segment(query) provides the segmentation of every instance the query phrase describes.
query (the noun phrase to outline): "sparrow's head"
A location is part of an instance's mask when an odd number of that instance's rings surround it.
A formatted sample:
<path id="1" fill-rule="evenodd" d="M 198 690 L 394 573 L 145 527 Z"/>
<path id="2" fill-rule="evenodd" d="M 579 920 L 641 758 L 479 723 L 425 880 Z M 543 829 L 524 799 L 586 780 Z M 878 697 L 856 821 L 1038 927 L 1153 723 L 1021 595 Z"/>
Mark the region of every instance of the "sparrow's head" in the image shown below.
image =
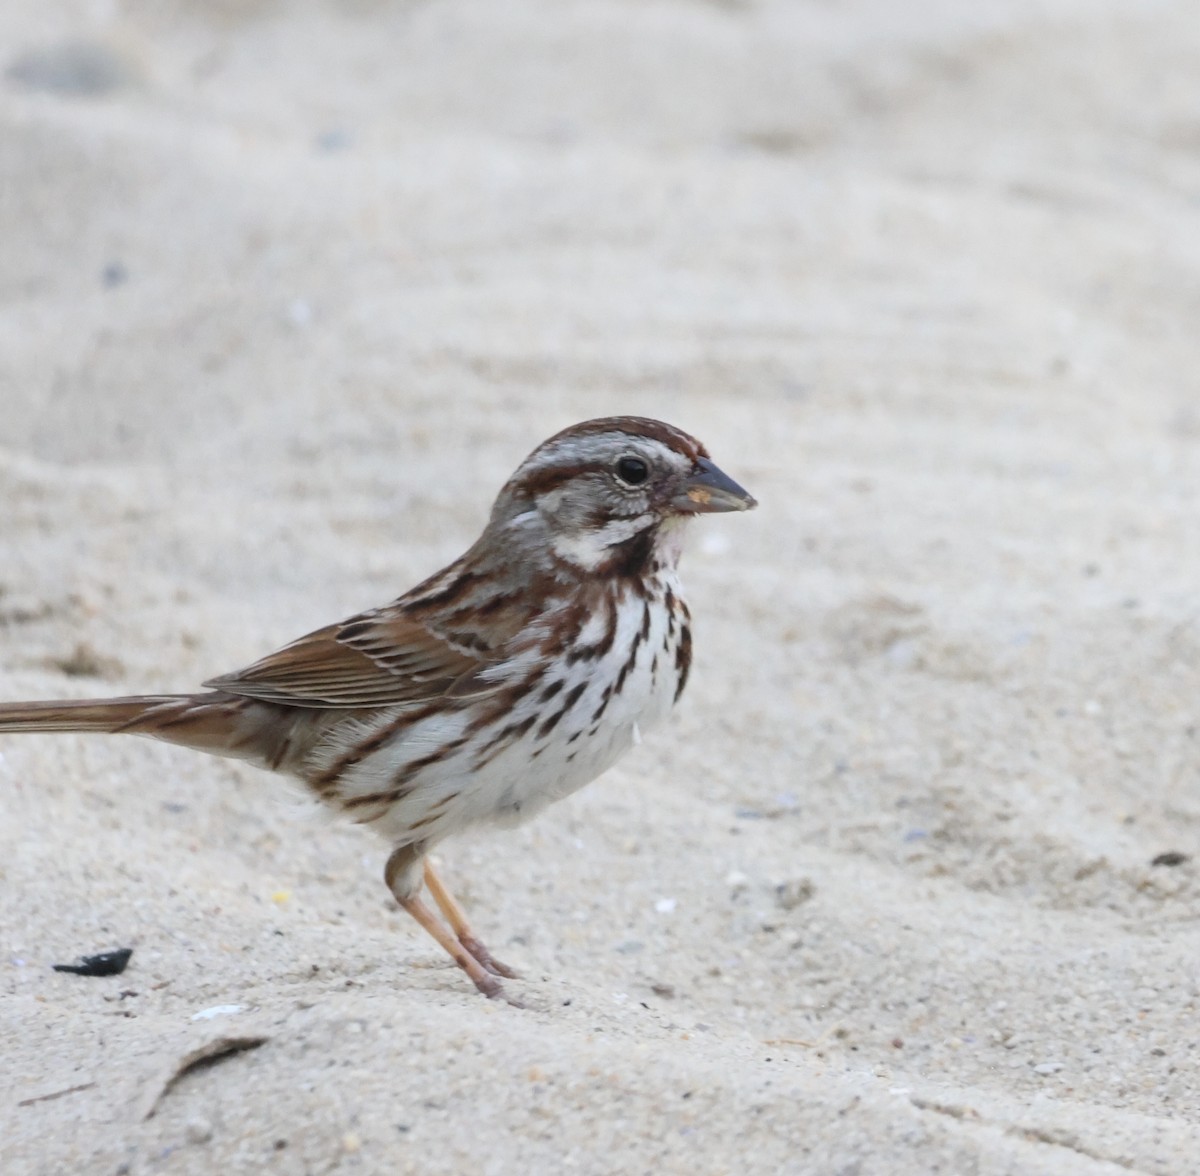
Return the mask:
<path id="1" fill-rule="evenodd" d="M 649 558 L 664 531 L 672 531 L 677 523 L 696 514 L 752 509 L 757 501 L 719 469 L 696 438 L 660 421 L 637 417 L 611 417 L 583 422 L 556 434 L 532 452 L 501 491 L 493 511 L 490 530 L 534 528 L 543 531 L 556 558 L 591 573 L 628 568 Z"/>

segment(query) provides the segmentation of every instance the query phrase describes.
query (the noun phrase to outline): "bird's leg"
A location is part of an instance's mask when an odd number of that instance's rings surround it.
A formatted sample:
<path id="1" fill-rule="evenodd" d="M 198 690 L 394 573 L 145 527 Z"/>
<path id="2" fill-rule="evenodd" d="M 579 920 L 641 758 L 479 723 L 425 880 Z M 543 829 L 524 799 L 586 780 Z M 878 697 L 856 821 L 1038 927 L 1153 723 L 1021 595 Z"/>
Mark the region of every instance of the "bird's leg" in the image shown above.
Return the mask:
<path id="1" fill-rule="evenodd" d="M 418 895 L 420 883 L 417 873 L 421 859 L 421 852 L 415 847 L 410 845 L 398 848 L 389 857 L 385 870 L 385 881 L 399 904 L 433 937 L 472 980 L 479 991 L 490 999 L 505 995 L 502 985 L 467 948 L 455 939 Z"/>
<path id="2" fill-rule="evenodd" d="M 483 943 L 474 934 L 460 905 L 438 876 L 427 858 L 424 862 L 424 876 L 425 882 L 436 904 L 450 925 L 460 944 L 490 973 L 506 978 L 518 978 L 518 973 L 494 958 Z"/>

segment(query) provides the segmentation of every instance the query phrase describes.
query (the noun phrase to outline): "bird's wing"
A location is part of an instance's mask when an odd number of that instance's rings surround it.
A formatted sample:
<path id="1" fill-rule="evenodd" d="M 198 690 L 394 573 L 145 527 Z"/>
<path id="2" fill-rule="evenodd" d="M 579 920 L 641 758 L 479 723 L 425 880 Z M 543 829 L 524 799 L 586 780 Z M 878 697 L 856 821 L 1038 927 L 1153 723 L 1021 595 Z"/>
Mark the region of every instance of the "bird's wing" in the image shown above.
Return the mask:
<path id="1" fill-rule="evenodd" d="M 462 697 L 495 689 L 491 683 L 478 681 L 477 674 L 494 660 L 488 653 L 473 653 L 443 638 L 391 607 L 366 613 L 316 631 L 263 658 L 243 670 L 207 681 L 206 688 L 283 704 L 332 709 L 374 707 L 427 701 L 449 695 Z"/>

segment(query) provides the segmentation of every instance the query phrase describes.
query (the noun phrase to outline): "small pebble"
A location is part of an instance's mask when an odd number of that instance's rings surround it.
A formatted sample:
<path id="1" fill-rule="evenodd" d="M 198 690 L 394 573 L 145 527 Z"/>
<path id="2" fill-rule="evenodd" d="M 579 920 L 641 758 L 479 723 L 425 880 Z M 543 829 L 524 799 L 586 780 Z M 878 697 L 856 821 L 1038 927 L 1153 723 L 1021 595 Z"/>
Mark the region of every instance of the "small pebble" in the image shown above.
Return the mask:
<path id="1" fill-rule="evenodd" d="M 810 900 L 815 895 L 815 886 L 811 879 L 805 878 L 787 880 L 778 884 L 775 889 L 777 905 L 784 910 L 790 911 Z"/>
<path id="2" fill-rule="evenodd" d="M 226 1004 L 209 1007 L 192 1015 L 191 1021 L 207 1020 L 222 1016 L 235 1015 L 243 1011 L 245 1006 L 233 1004 Z"/>
<path id="3" fill-rule="evenodd" d="M 188 1142 L 194 1145 L 204 1144 L 211 1140 L 213 1133 L 213 1128 L 210 1122 L 200 1117 L 188 1119 L 185 1129 L 185 1134 Z"/>
<path id="4" fill-rule="evenodd" d="M 1180 851 L 1167 851 L 1157 855 L 1150 863 L 1152 867 L 1175 867 L 1187 863 L 1190 859 L 1189 855 Z"/>

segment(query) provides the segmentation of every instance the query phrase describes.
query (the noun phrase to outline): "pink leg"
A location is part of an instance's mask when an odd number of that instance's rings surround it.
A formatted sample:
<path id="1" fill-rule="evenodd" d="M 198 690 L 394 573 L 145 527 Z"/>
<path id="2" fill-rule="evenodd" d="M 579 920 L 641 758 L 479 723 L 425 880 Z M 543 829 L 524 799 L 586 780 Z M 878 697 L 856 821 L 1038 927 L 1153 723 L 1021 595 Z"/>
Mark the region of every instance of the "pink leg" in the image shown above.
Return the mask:
<path id="1" fill-rule="evenodd" d="M 507 978 L 518 978 L 517 973 L 494 958 L 483 943 L 474 935 L 461 906 L 445 886 L 427 859 L 424 863 L 424 876 L 425 882 L 435 902 L 450 925 L 460 944 L 491 974 Z"/>

